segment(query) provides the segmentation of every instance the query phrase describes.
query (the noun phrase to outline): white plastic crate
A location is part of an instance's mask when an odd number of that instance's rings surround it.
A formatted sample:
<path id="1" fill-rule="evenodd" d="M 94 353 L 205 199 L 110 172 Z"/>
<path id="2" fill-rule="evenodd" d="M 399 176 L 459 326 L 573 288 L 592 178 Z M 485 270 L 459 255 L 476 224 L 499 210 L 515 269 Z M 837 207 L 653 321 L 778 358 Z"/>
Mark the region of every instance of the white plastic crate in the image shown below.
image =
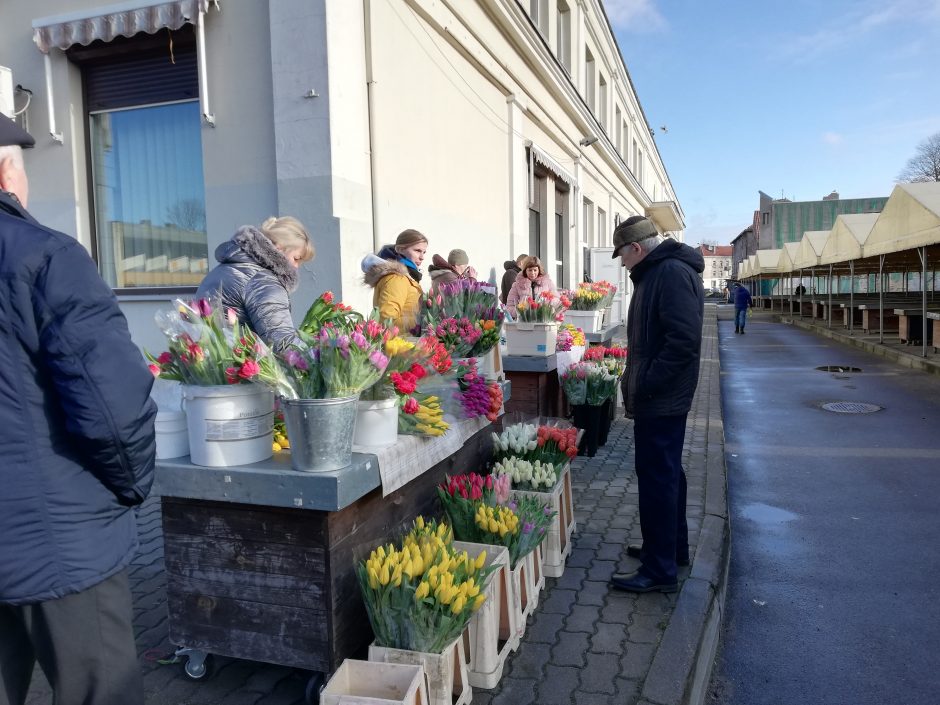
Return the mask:
<path id="1" fill-rule="evenodd" d="M 558 326 L 557 322 L 545 323 L 506 322 L 504 326 L 507 342 L 507 355 L 548 356 L 555 354 Z"/>
<path id="2" fill-rule="evenodd" d="M 546 576 L 556 578 L 561 577 L 564 571 L 567 558 L 571 551 L 571 540 L 575 527 L 570 470 L 570 462 L 564 468 L 551 492 L 512 491 L 514 495 L 535 497 L 540 501 L 549 506 L 556 512 L 556 517 L 542 544 L 544 558 L 543 569 Z"/>
<path id="3" fill-rule="evenodd" d="M 423 705 L 428 702 L 427 691 L 423 668 L 419 665 L 382 663 L 377 662 L 346 659 L 334 674 L 321 692 L 319 702 L 323 705 Z"/>
<path id="4" fill-rule="evenodd" d="M 383 647 L 370 644 L 368 656 L 370 662 L 417 665 L 423 667 L 427 681 L 428 705 L 468 705 L 472 699 L 472 689 L 469 682 L 467 657 L 464 645 L 464 640 L 461 635 L 440 654 L 436 654 Z"/>
<path id="5" fill-rule="evenodd" d="M 565 323 L 573 325 L 582 329 L 585 334 L 598 333 L 603 330 L 604 316 L 604 309 L 586 311 L 585 310 L 565 310 L 564 317 Z"/>
<path id="6" fill-rule="evenodd" d="M 518 641 L 514 619 L 516 613 L 511 609 L 512 585 L 508 549 L 501 546 L 455 541 L 452 546 L 458 551 L 466 551 L 474 560 L 484 549 L 487 555 L 486 567 L 500 566 L 489 578 L 485 592 L 487 599 L 473 617 L 464 633 L 465 646 L 469 661 L 468 672 L 470 685 L 475 688 L 492 689 L 499 683 L 507 656 L 516 648 Z"/>

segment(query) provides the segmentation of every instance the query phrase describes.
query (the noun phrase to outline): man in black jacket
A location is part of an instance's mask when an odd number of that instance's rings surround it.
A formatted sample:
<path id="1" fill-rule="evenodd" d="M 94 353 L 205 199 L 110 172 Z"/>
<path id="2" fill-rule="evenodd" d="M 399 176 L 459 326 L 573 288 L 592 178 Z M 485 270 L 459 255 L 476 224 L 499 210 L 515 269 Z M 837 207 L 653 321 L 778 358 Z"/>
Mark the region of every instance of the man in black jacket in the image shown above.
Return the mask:
<path id="1" fill-rule="evenodd" d="M 620 257 L 622 265 L 629 269 L 634 288 L 627 318 L 628 366 L 621 384 L 627 416 L 634 419 L 635 470 L 637 474 L 642 546 L 628 545 L 627 554 L 642 561 L 635 573 L 612 575 L 612 587 L 632 592 L 674 592 L 677 588 L 677 566 L 689 564 L 688 532 L 686 518 L 686 480 L 681 461 L 687 417 L 698 381 L 704 305 L 704 296 L 701 275 L 705 265 L 702 255 L 691 247 L 660 236 L 652 222 L 641 216 L 632 216 L 618 226 L 613 234 L 614 258 Z"/>
<path id="2" fill-rule="evenodd" d="M 156 407 L 148 396 L 154 380 L 131 337 L 112 291 L 101 279 L 91 258 L 75 239 L 42 226 L 25 211 L 29 192 L 21 148 L 34 145 L 31 136 L 0 114 L 0 454 L 0 704 L 22 705 L 26 698 L 35 664 L 38 660 L 60 705 L 143 705 L 143 686 L 133 637 L 131 597 L 126 569 L 137 547 L 135 507 L 146 497 L 152 482 L 155 455 L 154 422 Z"/>
<path id="3" fill-rule="evenodd" d="M 509 260 L 504 262 L 504 274 L 501 281 L 501 286 L 500 301 L 506 305 L 509 293 L 516 280 L 517 276 L 521 270 L 521 262 L 528 258 L 528 254 L 519 254 L 515 260 Z"/>

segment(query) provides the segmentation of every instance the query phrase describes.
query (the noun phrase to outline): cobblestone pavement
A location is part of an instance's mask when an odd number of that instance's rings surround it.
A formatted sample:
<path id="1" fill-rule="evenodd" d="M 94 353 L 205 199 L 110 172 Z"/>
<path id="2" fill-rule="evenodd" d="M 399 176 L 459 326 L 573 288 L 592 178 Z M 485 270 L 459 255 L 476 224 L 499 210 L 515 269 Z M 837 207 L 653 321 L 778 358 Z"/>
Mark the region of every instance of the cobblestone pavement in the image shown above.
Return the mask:
<path id="1" fill-rule="evenodd" d="M 553 705 L 644 705 L 644 683 L 681 593 L 634 595 L 610 590 L 607 581 L 613 572 L 631 572 L 639 563 L 625 555 L 625 545 L 640 540 L 636 479 L 633 470 L 633 423 L 619 416 L 613 424 L 607 444 L 592 458 L 577 458 L 573 464 L 572 473 L 577 529 L 563 577 L 546 579 L 546 587 L 518 650 L 509 658 L 500 684 L 494 690 L 474 690 L 473 705 Z M 303 705 L 308 673 L 256 662 L 216 657 L 214 674 L 202 683 L 184 678 L 179 665 L 162 665 L 157 662 L 175 649 L 168 639 L 161 522 L 159 499 L 151 496 L 139 510 L 140 550 L 130 569 L 134 603 L 134 625 L 149 705 Z M 724 452 L 714 430 L 721 427 L 715 310 L 707 317 L 700 382 L 688 423 L 683 457 L 688 479 L 688 517 L 691 553 L 695 556 L 704 514 L 707 457 Z M 50 690 L 38 670 L 28 704 L 51 703 Z M 690 568 L 680 569 L 680 583 L 689 577 Z M 686 679 L 686 674 L 676 674 L 676 680 Z"/>

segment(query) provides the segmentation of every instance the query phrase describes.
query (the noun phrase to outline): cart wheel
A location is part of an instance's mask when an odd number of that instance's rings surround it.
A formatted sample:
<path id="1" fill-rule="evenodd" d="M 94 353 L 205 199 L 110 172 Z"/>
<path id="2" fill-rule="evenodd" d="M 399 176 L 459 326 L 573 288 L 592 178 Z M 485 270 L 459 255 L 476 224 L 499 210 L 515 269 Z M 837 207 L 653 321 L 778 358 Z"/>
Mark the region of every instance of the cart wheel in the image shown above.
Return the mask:
<path id="1" fill-rule="evenodd" d="M 183 664 L 183 674 L 185 678 L 194 681 L 203 681 L 209 679 L 214 672 L 214 660 L 212 655 L 199 652 L 190 655 Z"/>
<path id="2" fill-rule="evenodd" d="M 325 674 L 321 672 L 314 672 L 308 680 L 305 691 L 305 701 L 306 705 L 318 705 L 320 701 L 320 693 L 325 685 Z"/>

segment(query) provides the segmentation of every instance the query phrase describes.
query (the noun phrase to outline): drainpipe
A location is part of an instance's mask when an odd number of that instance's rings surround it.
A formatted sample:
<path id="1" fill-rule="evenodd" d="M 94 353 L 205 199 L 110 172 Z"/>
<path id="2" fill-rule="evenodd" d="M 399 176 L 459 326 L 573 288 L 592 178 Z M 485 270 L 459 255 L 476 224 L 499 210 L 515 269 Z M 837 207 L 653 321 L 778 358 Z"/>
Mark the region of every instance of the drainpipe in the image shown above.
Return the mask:
<path id="1" fill-rule="evenodd" d="M 379 230 L 379 206 L 377 198 L 376 179 L 376 146 L 375 123 L 374 90 L 375 83 L 372 75 L 373 63 L 371 48 L 371 0 L 363 0 L 365 37 L 368 123 L 370 167 L 370 185 L 372 212 L 373 252 L 377 253 L 381 247 L 381 240 Z"/>

